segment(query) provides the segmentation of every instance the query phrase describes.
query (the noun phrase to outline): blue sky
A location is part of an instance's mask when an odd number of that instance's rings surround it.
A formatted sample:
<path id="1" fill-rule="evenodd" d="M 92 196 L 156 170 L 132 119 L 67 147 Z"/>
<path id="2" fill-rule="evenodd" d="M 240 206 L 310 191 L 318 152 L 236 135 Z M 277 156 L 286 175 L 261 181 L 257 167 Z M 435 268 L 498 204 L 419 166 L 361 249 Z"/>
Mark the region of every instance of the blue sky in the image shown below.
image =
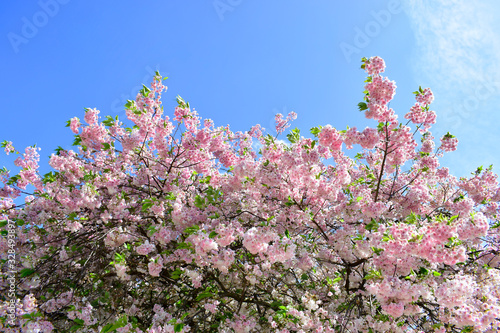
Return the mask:
<path id="1" fill-rule="evenodd" d="M 0 74 L 1 113 L 0 141 L 11 140 L 18 149 L 35 144 L 42 148 L 42 172 L 48 172 L 48 157 L 58 145 L 70 150 L 73 139 L 71 131 L 63 125 L 75 115 L 82 119 L 85 107 L 98 108 L 103 115 L 125 117 L 123 106 L 127 99 L 133 99 L 143 83 L 149 84 L 156 69 L 169 78 L 165 83 L 169 88 L 163 99 L 167 114 L 172 112 L 178 93 L 205 118 L 213 119 L 216 125 L 230 125 L 233 130 L 247 130 L 257 122 L 272 132 L 274 114 L 295 111 L 299 117 L 291 127 L 299 127 L 304 134 L 313 126 L 330 124 L 338 128 L 375 126 L 374 122 L 364 119 L 355 106 L 362 100 L 364 73 L 359 67 L 361 57 L 380 56 L 386 60 L 387 74 L 398 86 L 395 99 L 391 104 L 401 119 L 415 101 L 412 93 L 420 86 L 432 88 L 436 97 L 432 108 L 438 115 L 438 124 L 433 130 L 436 140 L 448 131 L 460 138 L 459 149 L 442 160 L 457 176 L 466 176 L 480 165 L 494 164 L 496 173 L 500 164 L 498 149 L 500 139 L 498 106 L 500 101 L 499 53 L 500 49 L 500 4 L 494 1 L 401 1 L 261 0 L 154 1 L 142 2 L 129 0 L 102 2 L 91 0 L 36 0 L 0 2 Z M 11 159 L 1 154 L 0 164 L 12 168 Z"/>

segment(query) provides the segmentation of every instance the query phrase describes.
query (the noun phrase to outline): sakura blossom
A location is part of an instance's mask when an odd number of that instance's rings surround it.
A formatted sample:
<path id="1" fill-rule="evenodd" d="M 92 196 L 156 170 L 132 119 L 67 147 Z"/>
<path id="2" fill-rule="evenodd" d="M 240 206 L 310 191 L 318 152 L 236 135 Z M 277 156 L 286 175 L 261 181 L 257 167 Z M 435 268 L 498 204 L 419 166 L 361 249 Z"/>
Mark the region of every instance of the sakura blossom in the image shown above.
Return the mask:
<path id="1" fill-rule="evenodd" d="M 442 163 L 441 157 L 457 149 L 458 139 L 448 132 L 437 143 L 430 129 L 439 119 L 439 110 L 430 110 L 434 97 L 430 88 L 418 88 L 408 110 L 398 113 L 388 105 L 396 97 L 396 83 L 383 75 L 386 65 L 381 57 L 363 58 L 362 65 L 368 76 L 361 87 L 359 108 L 370 122 L 367 128 L 326 125 L 313 127 L 308 135 L 295 128 L 282 137 L 298 114 L 275 115 L 276 129 L 270 134 L 258 124 L 238 133 L 204 118 L 179 95 L 174 110 L 164 110 L 161 99 L 167 88 L 160 74 L 132 100 L 125 102 L 127 120 L 102 116 L 100 110 L 87 108 L 82 123 L 76 116 L 67 123 L 75 138 L 73 149 L 58 149 L 49 159 L 50 173 L 40 174 L 39 148 L 32 146 L 18 153 L 10 140 L 2 143 L 5 153 L 18 155 L 14 162 L 17 172 L 0 171 L 0 258 L 3 262 L 0 286 L 0 331 L 10 332 L 124 332 L 147 333 L 180 332 L 498 332 L 500 328 L 500 189 L 497 175 L 489 168 L 480 167 L 468 177 L 456 178 Z M 15 288 L 10 288 L 9 271 L 17 271 Z"/>

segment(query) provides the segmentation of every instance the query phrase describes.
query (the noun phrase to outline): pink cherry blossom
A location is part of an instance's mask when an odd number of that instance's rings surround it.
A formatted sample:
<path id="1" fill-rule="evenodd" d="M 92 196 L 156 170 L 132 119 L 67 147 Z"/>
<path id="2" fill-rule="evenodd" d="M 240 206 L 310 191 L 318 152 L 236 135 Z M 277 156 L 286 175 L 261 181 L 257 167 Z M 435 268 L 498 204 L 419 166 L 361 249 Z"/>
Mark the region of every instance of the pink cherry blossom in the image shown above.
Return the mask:
<path id="1" fill-rule="evenodd" d="M 368 74 L 369 75 L 377 75 L 385 71 L 385 63 L 383 59 L 377 56 L 374 57 L 370 58 L 369 60 L 365 62 L 365 70 Z"/>
<path id="2" fill-rule="evenodd" d="M 362 60 L 368 76 L 358 106 L 368 120 L 368 127 L 359 132 L 356 126 L 341 130 L 329 125 L 314 127 L 309 134 L 296 130 L 281 138 L 297 114 L 276 115 L 276 132 L 269 135 L 259 124 L 239 133 L 204 118 L 179 95 L 174 110 L 164 110 L 160 99 L 166 89 L 159 74 L 126 105 L 127 120 L 99 118 L 100 110 L 86 109 L 83 124 L 74 116 L 68 125 L 76 137 L 74 150 L 59 150 L 49 158 L 50 173 L 41 172 L 38 148 L 29 146 L 14 162 L 17 171 L 0 170 L 0 258 L 4 264 L 0 286 L 1 295 L 13 295 L 0 303 L 0 327 L 5 330 L 47 332 L 100 332 L 113 327 L 117 332 L 329 332 L 497 332 L 500 328 L 499 217 L 500 191 L 497 175 L 489 168 L 479 168 L 468 177 L 455 178 L 449 168 L 441 167 L 443 154 L 456 150 L 458 140 L 447 132 L 437 144 L 430 130 L 440 114 L 428 109 L 434 98 L 430 88 L 418 89 L 415 103 L 399 122 L 398 113 L 388 106 L 395 96 L 396 84 L 382 74 L 386 65 L 379 56 Z M 11 142 L 3 142 L 6 154 L 15 152 Z M 9 280 L 10 270 L 16 272 L 14 291 Z M 15 313 L 14 328 L 7 328 L 9 315 Z"/>

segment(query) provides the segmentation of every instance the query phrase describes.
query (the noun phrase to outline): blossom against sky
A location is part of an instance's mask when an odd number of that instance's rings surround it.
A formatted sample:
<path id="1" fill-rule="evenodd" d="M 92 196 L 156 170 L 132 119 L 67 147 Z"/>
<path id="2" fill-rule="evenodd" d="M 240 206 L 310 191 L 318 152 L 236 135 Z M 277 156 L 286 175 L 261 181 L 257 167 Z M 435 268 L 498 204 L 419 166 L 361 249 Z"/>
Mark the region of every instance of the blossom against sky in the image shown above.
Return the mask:
<path id="1" fill-rule="evenodd" d="M 272 132 L 276 113 L 297 112 L 298 118 L 291 127 L 299 127 L 306 136 L 310 127 L 329 124 L 338 128 L 375 126 L 357 111 L 357 104 L 362 101 L 364 72 L 359 68 L 361 57 L 382 56 L 388 67 L 387 76 L 399 84 L 392 106 L 401 119 L 414 103 L 414 92 L 419 86 L 431 88 L 436 96 L 432 107 L 438 118 L 434 132 L 436 139 L 449 131 L 460 139 L 458 150 L 448 155 L 444 161 L 456 175 L 467 175 L 481 165 L 500 164 L 496 149 L 500 142 L 497 107 L 500 94 L 500 79 L 496 79 L 499 49 L 498 26 L 500 11 L 496 2 L 434 1 L 374 1 L 338 2 L 320 0 L 313 2 L 276 0 L 272 1 L 220 0 L 197 2 L 177 1 L 140 3 L 128 0 L 121 1 L 119 5 L 94 1 L 58 0 L 33 1 L 1 2 L 0 7 L 0 46 L 2 50 L 0 89 L 3 98 L 0 141 L 9 140 L 18 148 L 35 144 L 42 148 L 42 165 L 57 146 L 69 149 L 73 140 L 71 131 L 63 125 L 74 116 L 83 119 L 84 107 L 97 108 L 104 114 L 125 118 L 123 106 L 127 99 L 134 99 L 142 84 L 149 84 L 156 69 L 169 78 L 166 82 L 169 89 L 164 96 L 165 112 L 173 111 L 176 95 L 180 95 L 205 118 L 212 118 L 216 125 L 230 125 L 233 130 L 247 130 L 257 122 Z M 10 165 L 3 155 L 0 165 Z"/>

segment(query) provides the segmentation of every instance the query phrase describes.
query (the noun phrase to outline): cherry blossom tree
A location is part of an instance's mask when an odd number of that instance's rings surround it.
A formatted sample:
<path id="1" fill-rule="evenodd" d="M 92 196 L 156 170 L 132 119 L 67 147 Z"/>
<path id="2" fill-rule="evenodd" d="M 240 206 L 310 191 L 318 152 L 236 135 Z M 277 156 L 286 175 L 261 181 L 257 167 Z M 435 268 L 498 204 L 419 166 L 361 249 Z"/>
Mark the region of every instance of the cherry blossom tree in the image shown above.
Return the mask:
<path id="1" fill-rule="evenodd" d="M 232 132 L 228 126 L 218 127 L 209 119 L 203 120 L 180 96 L 172 118 L 164 114 L 160 96 L 166 88 L 158 72 L 150 88 L 144 86 L 135 100 L 126 102 L 126 113 L 130 127 L 109 116 L 100 121 L 98 109 L 87 109 L 83 121 L 73 117 L 67 124 L 75 135 L 75 150 L 58 149 L 50 158 L 51 173 L 40 175 L 38 148 L 28 147 L 14 162 L 20 171 L 14 175 L 2 169 L 0 194 L 2 279 L 0 286 L 0 324 L 3 332 L 364 332 L 496 332 L 500 329 L 499 184 L 492 170 L 479 168 L 469 178 L 456 178 L 438 163 L 441 156 L 456 149 L 458 140 L 448 132 L 437 143 L 429 130 L 436 121 L 436 113 L 429 108 L 433 98 L 432 90 L 419 88 L 415 93 L 416 102 L 401 122 L 389 103 L 395 95 L 396 83 L 381 75 L 386 67 L 381 57 L 362 60 L 362 68 L 368 73 L 363 100 L 358 106 L 368 119 L 375 120 L 372 128 L 339 130 L 330 125 L 311 128 L 311 137 L 303 137 L 297 128 L 288 132 L 286 143 L 280 138 L 296 115 L 276 115 L 276 136 L 267 135 L 258 124 L 246 132 Z M 18 153 L 10 141 L 2 143 L 6 153 Z"/>

